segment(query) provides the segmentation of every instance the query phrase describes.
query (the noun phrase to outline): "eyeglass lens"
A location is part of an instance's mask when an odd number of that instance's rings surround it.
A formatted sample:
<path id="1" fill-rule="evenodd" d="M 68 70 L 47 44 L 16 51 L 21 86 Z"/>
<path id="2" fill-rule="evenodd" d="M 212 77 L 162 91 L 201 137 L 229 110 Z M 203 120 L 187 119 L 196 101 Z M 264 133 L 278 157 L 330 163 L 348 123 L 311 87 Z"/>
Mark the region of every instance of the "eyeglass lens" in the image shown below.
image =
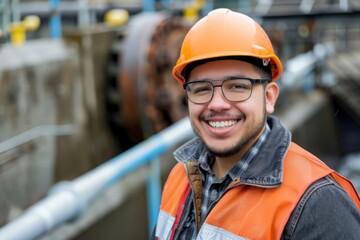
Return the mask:
<path id="1" fill-rule="evenodd" d="M 214 93 L 214 87 L 221 87 L 224 96 L 227 100 L 232 101 L 243 101 L 247 99 L 251 96 L 252 88 L 252 82 L 248 79 L 233 79 L 227 80 L 222 81 L 222 83 L 218 85 L 214 85 L 211 81 L 206 81 L 192 82 L 187 84 L 186 89 L 188 97 L 193 103 L 205 103 L 210 102 L 212 98 Z"/>

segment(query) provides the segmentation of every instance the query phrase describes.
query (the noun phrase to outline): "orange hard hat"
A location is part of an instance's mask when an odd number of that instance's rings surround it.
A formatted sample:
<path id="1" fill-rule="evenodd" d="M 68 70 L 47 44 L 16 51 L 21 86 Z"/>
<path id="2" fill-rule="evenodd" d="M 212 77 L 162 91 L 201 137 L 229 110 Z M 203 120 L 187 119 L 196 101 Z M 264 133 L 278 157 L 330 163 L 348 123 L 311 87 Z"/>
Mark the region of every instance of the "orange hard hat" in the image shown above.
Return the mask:
<path id="1" fill-rule="evenodd" d="M 270 64 L 272 77 L 272 80 L 275 81 L 279 79 L 283 70 L 281 62 L 274 52 L 270 39 L 262 27 L 251 18 L 243 14 L 232 11 L 228 9 L 221 8 L 212 11 L 206 16 L 199 20 L 189 31 L 185 37 L 180 51 L 180 55 L 175 66 L 172 71 L 172 73 L 176 80 L 183 84 L 186 82 L 184 69 L 189 64 L 197 61 L 216 58 L 231 57 L 249 57 L 261 59 L 264 65 Z"/>

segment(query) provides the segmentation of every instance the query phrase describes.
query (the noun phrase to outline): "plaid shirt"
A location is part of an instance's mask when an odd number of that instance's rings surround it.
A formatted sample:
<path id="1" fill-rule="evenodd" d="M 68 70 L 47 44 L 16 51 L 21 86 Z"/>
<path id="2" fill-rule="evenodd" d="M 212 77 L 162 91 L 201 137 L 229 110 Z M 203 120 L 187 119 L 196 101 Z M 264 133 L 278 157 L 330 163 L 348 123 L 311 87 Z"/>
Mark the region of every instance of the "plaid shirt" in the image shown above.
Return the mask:
<path id="1" fill-rule="evenodd" d="M 215 175 L 211 170 L 211 166 L 215 158 L 208 153 L 209 152 L 204 152 L 200 157 L 198 161 L 200 170 L 202 174 L 202 180 L 203 184 L 202 189 L 201 220 L 201 226 L 203 222 L 204 222 L 209 210 L 211 209 L 212 204 L 215 204 L 224 193 L 229 184 L 236 179 L 242 177 L 245 172 L 246 172 L 251 161 L 257 154 L 261 146 L 265 142 L 270 130 L 270 129 L 267 123 L 265 130 L 258 140 L 249 150 L 243 157 L 241 161 L 238 161 L 236 165 L 232 167 L 228 173 L 221 179 L 217 179 Z M 195 210 L 191 200 L 190 207 L 190 212 L 192 213 L 181 217 L 187 217 L 184 223 L 178 238 L 177 239 L 183 240 L 196 239 L 196 235 Z"/>

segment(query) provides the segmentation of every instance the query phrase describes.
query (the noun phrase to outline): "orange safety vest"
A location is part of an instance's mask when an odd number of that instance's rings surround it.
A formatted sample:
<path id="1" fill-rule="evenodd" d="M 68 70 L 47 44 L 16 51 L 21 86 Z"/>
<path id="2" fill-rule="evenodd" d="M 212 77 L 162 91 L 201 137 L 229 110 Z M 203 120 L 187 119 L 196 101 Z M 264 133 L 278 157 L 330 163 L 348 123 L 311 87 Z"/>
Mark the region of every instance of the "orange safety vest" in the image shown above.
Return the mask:
<path id="1" fill-rule="evenodd" d="M 293 210 L 308 187 L 317 180 L 326 176 L 330 175 L 340 184 L 353 200 L 360 210 L 360 199 L 352 183 L 327 166 L 321 161 L 311 154 L 292 142 L 284 160 L 283 179 L 281 186 L 273 188 L 265 188 L 246 185 L 238 185 L 228 190 L 211 211 L 205 220 L 198 234 L 198 239 L 280 239 L 287 222 Z M 189 191 L 189 185 L 184 164 L 179 163 L 173 169 L 164 187 L 162 199 L 156 232 L 156 236 L 161 240 L 172 239 L 176 226 L 177 222 L 184 206 L 186 197 Z"/>

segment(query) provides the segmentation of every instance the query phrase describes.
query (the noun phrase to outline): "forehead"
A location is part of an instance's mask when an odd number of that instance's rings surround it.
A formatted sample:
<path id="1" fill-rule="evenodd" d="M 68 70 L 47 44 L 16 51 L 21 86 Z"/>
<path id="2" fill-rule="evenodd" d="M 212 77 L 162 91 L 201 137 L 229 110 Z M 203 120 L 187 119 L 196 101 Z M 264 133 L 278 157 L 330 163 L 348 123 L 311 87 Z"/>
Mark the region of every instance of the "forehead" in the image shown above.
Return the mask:
<path id="1" fill-rule="evenodd" d="M 253 78 L 260 78 L 260 72 L 256 71 L 256 67 L 250 63 L 238 60 L 214 60 L 216 61 L 207 62 L 197 66 L 190 72 L 189 78 L 189 82 L 204 79 L 213 80 L 217 80 L 229 77 L 230 76 L 235 76 Z"/>

